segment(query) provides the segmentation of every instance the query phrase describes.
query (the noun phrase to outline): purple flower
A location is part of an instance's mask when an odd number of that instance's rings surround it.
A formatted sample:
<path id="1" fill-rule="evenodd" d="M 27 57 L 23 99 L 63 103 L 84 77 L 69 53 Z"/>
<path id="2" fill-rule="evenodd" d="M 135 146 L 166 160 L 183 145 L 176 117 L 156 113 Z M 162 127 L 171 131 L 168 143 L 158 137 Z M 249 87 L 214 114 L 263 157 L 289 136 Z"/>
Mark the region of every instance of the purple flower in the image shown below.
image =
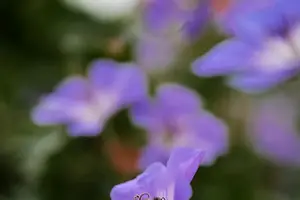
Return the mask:
<path id="1" fill-rule="evenodd" d="M 141 22 L 143 26 L 141 35 L 136 46 L 136 59 L 140 66 L 148 70 L 159 69 L 157 70 L 165 69 L 174 62 L 180 52 L 187 43 L 197 39 L 207 23 L 210 17 L 210 13 L 209 0 L 202 1 L 182 0 L 146 0 L 144 8 Z"/>
<path id="2" fill-rule="evenodd" d="M 274 5 L 274 0 L 251 0 L 253 1 L 245 0 L 225 0 L 222 7 L 222 10 L 216 12 L 215 16 L 215 20 L 218 26 L 221 30 L 223 32 L 229 35 L 237 35 L 238 33 L 237 31 L 239 28 L 246 29 L 252 28 L 246 25 L 244 20 L 247 20 L 247 16 L 253 12 L 256 12 L 262 9 L 266 9 L 266 8 L 270 9 L 272 5 L 272 2 Z M 217 2 L 222 5 L 223 0 L 218 0 Z"/>
<path id="3" fill-rule="evenodd" d="M 179 53 L 180 49 L 175 42 L 160 36 L 161 37 L 151 37 L 145 34 L 142 34 L 136 46 L 135 53 L 136 59 L 138 64 L 144 69 L 149 72 L 155 71 L 166 70 L 171 65 L 175 62 L 176 57 Z"/>
<path id="4" fill-rule="evenodd" d="M 249 132 L 248 134 L 251 140 L 255 150 L 261 155 L 274 162 L 278 164 L 285 165 L 300 165 L 300 137 L 297 128 L 296 120 L 299 113 L 297 111 L 297 105 L 293 99 L 287 97 L 282 94 L 277 95 L 266 98 L 254 103 L 251 112 L 251 117 L 249 123 Z"/>
<path id="5" fill-rule="evenodd" d="M 118 185 L 113 188 L 110 195 L 112 200 L 129 200 L 134 199 L 137 195 L 141 197 L 135 199 L 147 199 L 146 197 L 150 197 L 149 199 L 154 199 L 155 197 L 162 198 L 169 200 L 189 200 L 192 195 L 192 189 L 190 184 L 198 168 L 202 158 L 204 154 L 202 151 L 188 148 L 178 148 L 174 149 L 166 165 L 166 166 L 158 162 L 154 163 L 147 168 L 142 174 L 138 176 L 134 179 L 124 183 Z"/>
<path id="6" fill-rule="evenodd" d="M 131 115 L 133 123 L 145 129 L 148 133 L 148 145 L 143 149 L 139 165 L 143 170 L 150 164 L 157 161 L 165 163 L 168 159 L 173 148 L 180 147 L 190 147 L 203 149 L 206 152 L 203 161 L 204 166 L 212 164 L 217 157 L 225 153 L 227 150 L 228 143 L 227 138 L 227 128 L 223 123 L 210 113 L 206 111 L 202 108 L 202 104 L 198 95 L 194 92 L 182 86 L 174 84 L 166 84 L 159 87 L 156 97 L 154 100 L 147 99 L 132 107 Z"/>
<path id="7" fill-rule="evenodd" d="M 210 0 L 166 0 L 162 1 L 158 0 L 148 0 L 145 4 L 142 20 L 143 26 L 146 32 L 156 36 L 158 35 L 168 37 L 178 33 L 180 33 L 183 38 L 188 39 L 195 36 L 199 35 L 210 18 L 211 14 Z"/>
<path id="8" fill-rule="evenodd" d="M 250 93 L 261 92 L 271 88 L 297 75 L 300 69 L 300 11 L 300 5 L 298 1 L 291 0 L 283 4 L 281 0 L 277 0 L 272 6 L 268 6 L 263 9 L 252 10 L 252 12 L 246 12 L 240 20 L 241 21 L 233 23 L 236 25 L 234 32 L 236 37 L 227 40 L 219 44 L 205 55 L 194 62 L 192 67 L 193 71 L 196 75 L 205 77 L 230 75 L 228 83 L 231 87 Z"/>
<path id="9" fill-rule="evenodd" d="M 100 60 L 94 63 L 93 63 L 89 70 L 87 79 L 83 77 L 77 76 L 70 77 L 65 80 L 56 88 L 54 92 L 42 98 L 39 104 L 33 109 L 32 116 L 34 122 L 39 125 L 48 125 L 63 124 L 67 125 L 69 133 L 73 136 L 93 136 L 99 134 L 103 129 L 108 119 L 119 110 L 137 101 L 146 95 L 146 79 L 142 71 L 132 64 L 120 64 L 111 60 Z"/>

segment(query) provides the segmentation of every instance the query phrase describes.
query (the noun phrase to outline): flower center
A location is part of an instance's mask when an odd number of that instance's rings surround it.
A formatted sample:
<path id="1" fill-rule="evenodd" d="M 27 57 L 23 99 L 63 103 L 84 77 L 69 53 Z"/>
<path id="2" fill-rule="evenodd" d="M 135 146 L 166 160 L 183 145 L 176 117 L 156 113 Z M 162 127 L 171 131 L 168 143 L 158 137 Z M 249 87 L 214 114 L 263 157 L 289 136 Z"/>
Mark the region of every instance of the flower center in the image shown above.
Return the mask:
<path id="1" fill-rule="evenodd" d="M 280 70 L 287 70 L 295 68 L 300 61 L 300 24 L 297 24 L 289 33 L 286 37 L 274 37 L 267 40 L 263 46 L 262 50 L 256 53 L 254 57 L 255 62 L 257 62 L 259 68 L 266 72 L 277 72 Z"/>
<path id="2" fill-rule="evenodd" d="M 82 103 L 74 108 L 74 112 L 72 113 L 75 119 L 80 122 L 93 124 L 106 119 L 115 105 L 116 101 L 116 99 L 113 95 L 105 94 L 102 95 L 94 94 L 90 101 Z"/>

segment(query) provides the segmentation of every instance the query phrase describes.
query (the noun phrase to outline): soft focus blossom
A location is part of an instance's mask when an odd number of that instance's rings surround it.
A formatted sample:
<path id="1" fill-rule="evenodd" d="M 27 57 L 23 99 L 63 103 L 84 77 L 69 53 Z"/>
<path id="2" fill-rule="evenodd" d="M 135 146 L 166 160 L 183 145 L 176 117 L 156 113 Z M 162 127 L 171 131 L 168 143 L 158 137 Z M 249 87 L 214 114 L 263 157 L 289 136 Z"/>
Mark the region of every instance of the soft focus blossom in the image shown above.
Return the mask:
<path id="1" fill-rule="evenodd" d="M 87 79 L 80 76 L 76 76 L 70 77 L 65 80 L 56 88 L 54 92 L 42 98 L 39 104 L 34 109 L 32 113 L 32 117 L 35 123 L 39 125 L 46 125 L 63 124 L 67 125 L 69 133 L 73 136 L 91 136 L 99 134 L 103 129 L 107 120 L 119 110 L 137 101 L 146 94 L 146 82 L 144 74 L 135 66 L 131 64 L 122 64 L 109 60 L 100 60 L 94 63 L 93 63 L 89 70 Z"/>
<path id="2" fill-rule="evenodd" d="M 210 11 L 209 0 L 183 0 L 145 0 L 141 23 L 142 23 L 142 32 L 136 46 L 136 55 L 139 65 L 147 69 L 164 69 L 174 62 L 177 56 L 185 45 L 199 37 L 210 17 Z"/>
<path id="3" fill-rule="evenodd" d="M 247 16 L 252 12 L 256 12 L 261 10 L 262 9 L 272 9 L 271 7 L 274 2 L 274 0 L 250 0 L 252 1 L 246 0 L 210 0 L 212 1 L 214 21 L 215 21 L 219 29 L 223 32 L 229 35 L 237 35 L 237 30 L 240 28 L 245 29 L 252 28 L 248 26 L 247 25 L 245 21 L 246 19 L 247 21 Z"/>
<path id="4" fill-rule="evenodd" d="M 246 13 L 240 21 L 235 23 L 236 26 L 234 32 L 236 36 L 221 43 L 214 48 L 202 57 L 196 60 L 193 64 L 193 72 L 198 75 L 207 77 L 216 76 L 230 75 L 228 83 L 231 87 L 247 92 L 260 92 L 273 87 L 297 75 L 300 68 L 300 5 L 298 1 L 291 0 L 285 2 L 278 0 L 271 5 Z"/>
<path id="5" fill-rule="evenodd" d="M 211 11 L 210 5 L 210 1 L 206 0 L 167 0 L 163 1 L 157 0 L 146 0 L 145 2 L 143 15 L 142 18 L 142 24 L 144 29 L 154 35 L 162 35 L 168 37 L 174 35 L 180 35 L 180 37 L 188 40 L 191 39 L 190 37 L 199 35 L 208 21 L 210 17 Z"/>
<path id="6" fill-rule="evenodd" d="M 158 162 L 154 163 L 147 168 L 142 174 L 138 176 L 134 179 L 124 183 L 118 185 L 113 188 L 110 195 L 112 200 L 126 200 L 133 199 L 138 195 L 143 197 L 139 199 L 147 199 L 146 197 L 150 197 L 149 199 L 153 199 L 156 197 L 160 198 L 164 198 L 167 200 L 189 200 L 192 195 L 192 189 L 190 184 L 198 168 L 201 161 L 202 157 L 205 152 L 198 150 L 191 149 L 187 148 L 176 148 L 172 153 L 166 165 L 166 166 Z M 149 194 L 147 195 L 141 196 L 144 194 Z"/>
<path id="7" fill-rule="evenodd" d="M 222 121 L 218 119 L 210 113 L 202 108 L 202 104 L 198 95 L 194 92 L 182 86 L 174 84 L 166 84 L 159 87 L 155 99 L 147 99 L 132 107 L 132 119 L 135 124 L 145 129 L 148 133 L 148 144 L 142 152 L 140 163 L 140 167 L 143 169 L 152 163 L 157 161 L 165 163 L 168 159 L 173 148 L 180 147 L 190 147 L 203 149 L 206 152 L 203 161 L 204 166 L 212 164 L 217 157 L 225 153 L 227 150 L 228 143 L 227 138 L 227 128 Z"/>
<path id="8" fill-rule="evenodd" d="M 300 165 L 300 136 L 297 127 L 297 118 L 299 114 L 296 102 L 292 99 L 282 94 L 277 94 L 266 98 L 255 101 L 251 110 L 251 116 L 249 126 L 249 136 L 255 149 L 259 154 L 276 163 L 282 165 Z"/>

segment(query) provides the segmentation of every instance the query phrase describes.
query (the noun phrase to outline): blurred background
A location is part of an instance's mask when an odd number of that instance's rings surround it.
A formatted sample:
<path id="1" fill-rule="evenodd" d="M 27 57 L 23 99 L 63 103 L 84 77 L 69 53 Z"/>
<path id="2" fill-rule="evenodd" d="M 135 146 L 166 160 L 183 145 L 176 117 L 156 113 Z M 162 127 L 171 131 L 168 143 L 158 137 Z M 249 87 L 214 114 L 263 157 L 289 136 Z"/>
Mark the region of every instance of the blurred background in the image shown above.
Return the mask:
<path id="1" fill-rule="evenodd" d="M 85 73 L 91 61 L 101 58 L 111 58 L 118 61 L 135 61 L 135 43 L 140 33 L 138 19 L 141 13 L 141 0 L 0 0 L 0 125 L 1 129 L 0 140 L 0 200 L 97 200 L 110 199 L 109 194 L 113 186 L 130 179 L 136 175 L 135 163 L 139 155 L 139 150 L 145 142 L 143 131 L 132 125 L 127 117 L 127 110 L 120 112 L 110 120 L 101 136 L 92 138 L 70 138 L 62 126 L 40 127 L 33 124 L 30 117 L 30 111 L 37 103 L 40 96 L 51 91 L 62 79 L 72 74 Z M 300 178 L 298 160 L 300 152 L 293 152 L 295 162 L 283 161 L 290 153 L 287 149 L 290 144 L 286 142 L 280 146 L 286 153 L 279 160 L 269 152 L 267 156 L 253 145 L 253 137 L 249 137 L 249 119 L 261 110 L 257 106 L 263 103 L 274 105 L 270 109 L 279 122 L 284 120 L 297 122 L 297 115 L 283 114 L 287 109 L 298 111 L 300 99 L 297 94 L 299 83 L 295 80 L 264 94 L 252 96 L 235 91 L 225 86 L 222 78 L 200 79 L 190 74 L 190 63 L 220 41 L 225 38 L 211 22 L 205 30 L 179 54 L 179 59 L 172 63 L 173 67 L 166 72 L 155 75 L 155 82 L 175 81 L 197 90 L 204 100 L 206 108 L 225 121 L 230 129 L 230 152 L 219 158 L 213 166 L 200 168 L 192 183 L 194 192 L 193 200 L 300 200 Z M 293 102 L 294 107 L 284 108 L 287 103 L 267 101 L 279 97 Z M 228 1 L 213 1 L 216 14 L 221 11 Z M 268 141 L 260 146 L 270 145 L 274 147 L 283 140 L 279 135 L 276 141 Z M 276 124 L 271 121 L 268 126 L 272 127 Z"/>

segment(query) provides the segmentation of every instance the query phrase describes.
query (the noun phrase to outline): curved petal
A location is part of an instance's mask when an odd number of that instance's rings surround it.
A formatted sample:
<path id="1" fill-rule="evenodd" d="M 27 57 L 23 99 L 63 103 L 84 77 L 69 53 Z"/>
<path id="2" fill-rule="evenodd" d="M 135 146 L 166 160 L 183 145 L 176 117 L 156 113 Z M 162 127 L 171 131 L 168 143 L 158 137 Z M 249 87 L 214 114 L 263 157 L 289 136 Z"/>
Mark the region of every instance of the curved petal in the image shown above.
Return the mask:
<path id="1" fill-rule="evenodd" d="M 111 191 L 110 196 L 112 200 L 119 200 L 130 199 L 134 199 L 136 195 L 140 195 L 146 192 L 138 185 L 136 180 L 132 180 L 115 186 Z"/>
<path id="2" fill-rule="evenodd" d="M 152 198 L 155 194 L 156 196 L 157 188 L 158 190 L 161 186 L 165 187 L 168 185 L 165 185 L 168 178 L 166 176 L 167 174 L 166 167 L 160 163 L 154 163 L 146 169 L 143 173 L 135 178 L 135 179 L 118 185 L 113 188 L 110 194 L 112 200 L 131 199 L 135 199 L 133 198 L 137 195 L 141 195 L 145 193 L 148 193 Z"/>
<path id="3" fill-rule="evenodd" d="M 70 104 L 70 100 L 67 100 L 51 96 L 47 97 L 43 98 L 40 104 L 39 104 L 33 109 L 31 113 L 31 117 L 34 123 L 38 125 L 52 125 L 64 123 L 70 120 L 68 112 L 65 112 L 66 109 L 69 108 Z"/>
<path id="4" fill-rule="evenodd" d="M 178 51 L 174 44 L 175 43 L 170 40 L 163 37 L 150 37 L 145 34 L 140 39 L 136 47 L 135 53 L 138 64 L 144 69 L 150 71 L 150 72 L 158 70 L 163 70 L 168 68 L 170 64 L 172 64 L 176 58 L 177 53 Z"/>
<path id="5" fill-rule="evenodd" d="M 296 70 L 289 70 L 276 73 L 269 73 L 271 74 L 263 73 L 257 73 L 243 74 L 231 77 L 228 81 L 227 84 L 231 87 L 244 92 L 249 93 L 260 93 L 265 91 L 276 86 L 281 83 L 289 79 L 297 74 Z"/>
<path id="6" fill-rule="evenodd" d="M 249 39 L 254 41 L 265 37 L 269 35 L 271 31 L 273 31 L 281 25 L 282 20 L 280 14 L 276 8 L 276 4 L 274 0 L 256 0 L 252 1 L 244 0 L 238 0 L 240 1 L 235 1 L 229 6 L 225 13 L 220 17 L 219 21 L 221 26 L 225 32 L 235 36 L 249 40 Z"/>
<path id="7" fill-rule="evenodd" d="M 52 94 L 46 96 L 41 99 L 39 104 L 32 110 L 31 116 L 34 122 L 39 125 L 52 125 L 56 124 L 65 123 L 70 120 L 69 111 L 72 107 L 76 105 L 76 102 L 82 102 L 86 100 L 88 96 L 88 87 L 85 79 L 75 76 L 77 77 L 72 77 L 68 78 L 61 83 Z"/>
<path id="8" fill-rule="evenodd" d="M 152 132 L 157 133 L 162 131 L 163 130 L 163 126 L 160 113 L 159 112 L 155 106 L 150 100 L 151 99 L 144 99 L 144 100 L 140 102 L 133 105 L 130 109 L 130 115 L 132 122 L 136 125 L 141 127 L 145 129 L 149 132 Z"/>
<path id="9" fill-rule="evenodd" d="M 200 34 L 208 23 L 210 19 L 211 14 L 210 3 L 211 3 L 210 0 L 206 0 L 197 2 L 196 8 L 190 11 L 190 15 L 188 20 L 185 23 L 183 29 L 189 39 L 193 40 L 198 38 Z"/>
<path id="10" fill-rule="evenodd" d="M 80 76 L 73 76 L 67 78 L 59 84 L 55 90 L 52 94 L 55 96 L 62 98 L 69 99 L 74 101 L 78 101 L 85 100 L 88 96 L 89 91 L 88 86 L 87 80 L 84 78 Z"/>
<path id="11" fill-rule="evenodd" d="M 175 189 L 175 196 L 174 200 L 187 200 L 191 199 L 192 195 L 192 188 L 189 181 L 183 178 L 179 178 L 178 180 L 177 178 Z"/>
<path id="12" fill-rule="evenodd" d="M 192 69 L 193 73 L 199 76 L 209 77 L 227 75 L 245 69 L 246 66 L 250 64 L 250 58 L 254 47 L 251 45 L 242 41 L 234 39 L 229 39 L 219 44 L 203 56 L 197 59 L 192 65 Z"/>
<path id="13" fill-rule="evenodd" d="M 189 134 L 185 136 L 189 139 L 187 146 L 195 148 L 200 149 L 205 152 L 202 160 L 201 165 L 205 165 L 208 166 L 213 164 L 217 157 L 227 153 L 229 144 L 228 143 L 228 129 L 226 125 L 220 120 L 210 113 L 203 110 L 201 114 L 195 115 L 185 119 L 183 131 Z"/>
<path id="14" fill-rule="evenodd" d="M 185 179 L 190 182 L 191 182 L 193 178 L 199 167 L 205 152 L 202 151 L 198 149 L 190 148 L 184 148 L 182 147 L 178 148 L 174 148 L 167 163 L 167 168 L 175 174 L 182 174 Z"/>
<path id="15" fill-rule="evenodd" d="M 68 125 L 68 132 L 71 136 L 75 137 L 82 136 L 95 136 L 101 133 L 102 129 L 103 129 L 103 125 L 101 125 L 99 121 L 99 123 L 85 123 L 81 122 L 75 123 L 75 122 L 73 123 Z"/>
<path id="16" fill-rule="evenodd" d="M 139 68 L 136 66 L 132 64 L 123 64 L 123 66 L 119 71 L 116 78 L 113 90 L 120 94 L 122 104 L 129 104 L 136 103 L 148 96 L 147 95 L 148 87 L 146 74 Z"/>
<path id="17" fill-rule="evenodd" d="M 114 94 L 120 99 L 118 103 L 123 104 L 134 103 L 132 102 L 138 101 L 142 98 L 146 96 L 147 92 L 147 79 L 145 73 L 135 65 L 126 63 L 118 63 L 112 60 L 99 60 L 94 63 L 89 70 L 89 79 L 95 88 L 103 93 L 109 91 L 109 93 Z"/>
<path id="18" fill-rule="evenodd" d="M 163 148 L 156 145 L 148 145 L 142 152 L 139 161 L 139 168 L 141 169 L 145 169 L 153 163 L 158 162 L 162 162 L 160 163 L 166 164 L 169 157 L 169 152 L 164 149 Z"/>
<path id="19" fill-rule="evenodd" d="M 300 157 L 298 153 L 300 150 L 300 140 L 295 122 L 295 118 L 297 117 L 297 111 L 295 102 L 285 96 L 281 95 L 275 95 L 262 100 L 258 102 L 254 102 L 254 108 L 251 109 L 252 113 L 249 125 L 249 129 L 248 136 L 250 137 L 254 147 L 257 152 L 271 160 L 277 163 L 286 165 L 287 164 L 300 164 Z"/>
<path id="20" fill-rule="evenodd" d="M 157 93 L 157 102 L 161 110 L 163 110 L 170 115 L 170 113 L 192 113 L 199 112 L 202 106 L 201 97 L 195 92 L 181 85 L 177 84 L 164 84 L 159 87 Z"/>
<path id="21" fill-rule="evenodd" d="M 102 59 L 104 60 L 98 60 L 92 63 L 89 69 L 88 74 L 88 78 L 91 83 L 94 87 L 100 89 L 98 88 L 104 89 L 112 87 L 112 86 L 116 80 L 116 78 L 118 71 L 118 65 L 115 61 L 107 59 Z"/>
<path id="22" fill-rule="evenodd" d="M 169 29 L 171 25 L 177 22 L 181 14 L 174 0 L 167 0 L 163 1 L 157 0 L 153 0 L 151 1 L 147 1 L 146 5 L 145 6 L 143 20 L 145 27 L 147 31 L 156 35 L 162 35 L 165 31 Z"/>

